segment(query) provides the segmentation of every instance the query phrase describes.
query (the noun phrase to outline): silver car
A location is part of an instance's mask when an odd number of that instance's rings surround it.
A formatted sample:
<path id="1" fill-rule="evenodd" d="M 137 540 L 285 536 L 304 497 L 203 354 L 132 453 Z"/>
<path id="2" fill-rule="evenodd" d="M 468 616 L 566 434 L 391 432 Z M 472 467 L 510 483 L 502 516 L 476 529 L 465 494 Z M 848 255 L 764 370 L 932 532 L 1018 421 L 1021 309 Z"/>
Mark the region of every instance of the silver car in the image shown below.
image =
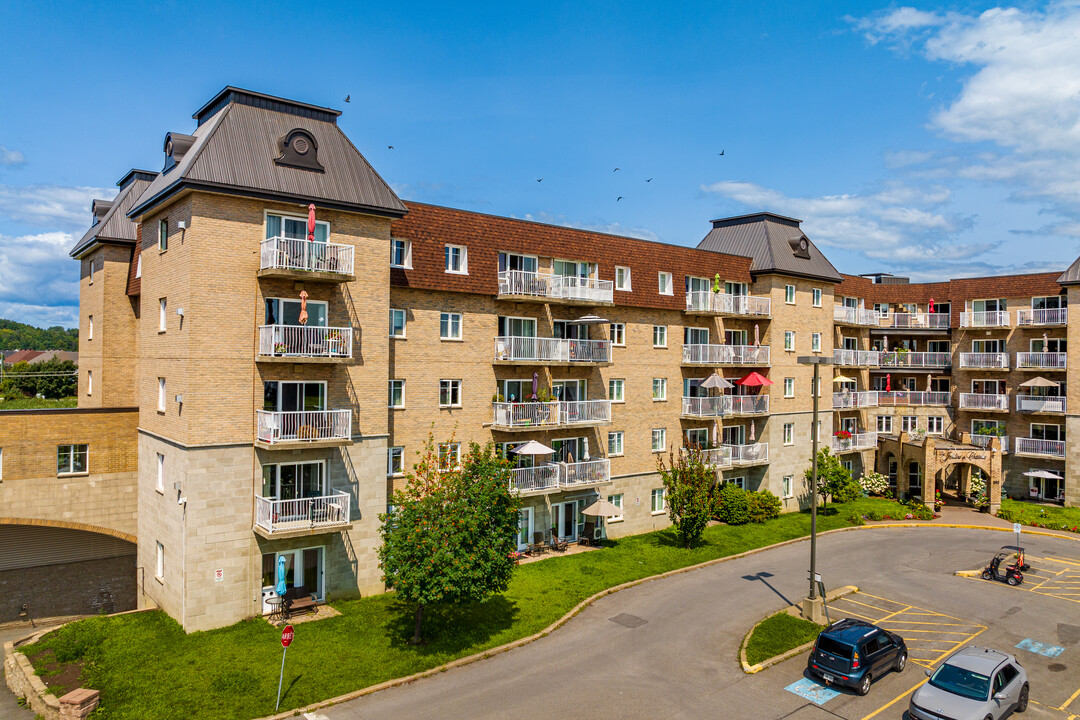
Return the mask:
<path id="1" fill-rule="evenodd" d="M 997 720 L 1006 716 L 1011 712 L 1024 712 L 1028 706 L 1029 688 L 1026 672 L 1015 656 L 987 648 L 968 646 L 954 653 L 935 670 L 927 670 L 929 681 L 917 689 L 910 699 L 909 716 L 916 720 Z"/>

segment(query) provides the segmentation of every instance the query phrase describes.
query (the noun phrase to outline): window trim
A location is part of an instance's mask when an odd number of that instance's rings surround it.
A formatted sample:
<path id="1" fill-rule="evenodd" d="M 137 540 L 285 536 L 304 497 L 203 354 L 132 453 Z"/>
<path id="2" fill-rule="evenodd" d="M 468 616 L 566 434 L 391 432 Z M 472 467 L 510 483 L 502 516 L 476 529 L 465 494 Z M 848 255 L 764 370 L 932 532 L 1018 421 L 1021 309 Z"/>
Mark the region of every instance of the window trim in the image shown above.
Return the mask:
<path id="1" fill-rule="evenodd" d="M 620 457 L 625 454 L 624 431 L 608 431 L 608 457 Z M 618 451 L 612 451 L 611 446 L 611 442 L 613 438 L 618 438 Z"/>
<path id="2" fill-rule="evenodd" d="M 785 296 L 784 300 L 785 304 L 792 305 L 796 305 L 796 286 L 791 284 L 785 284 Z"/>
<path id="3" fill-rule="evenodd" d="M 167 297 L 161 297 L 159 300 L 159 320 L 158 333 L 163 335 L 167 330 Z"/>
<path id="4" fill-rule="evenodd" d="M 632 291 L 632 283 L 631 268 L 628 266 L 623 266 L 615 265 L 614 284 L 614 289 L 619 291 L 630 292 Z M 619 272 L 624 270 L 624 286 L 620 286 L 619 279 Z"/>
<path id="5" fill-rule="evenodd" d="M 401 477 L 406 474 L 404 470 L 405 466 L 404 459 L 404 445 L 400 446 L 391 446 L 387 448 L 387 477 Z M 400 451 L 399 455 L 400 463 L 400 472 L 393 472 L 393 459 L 395 450 Z"/>
<path id="6" fill-rule="evenodd" d="M 795 342 L 796 332 L 791 330 L 784 330 L 784 352 L 795 352 Z M 788 342 L 789 338 L 791 341 L 790 346 Z"/>
<path id="7" fill-rule="evenodd" d="M 783 383 L 783 398 L 795 398 L 794 380 L 795 381 L 794 377 L 785 377 Z"/>
<path id="8" fill-rule="evenodd" d="M 668 348 L 667 338 L 668 334 L 667 331 L 668 325 L 653 325 L 653 348 Z M 662 328 L 663 342 L 662 344 L 657 344 L 657 330 Z"/>
<path id="9" fill-rule="evenodd" d="M 666 503 L 666 492 L 664 487 L 652 488 L 650 492 L 650 514 L 654 516 L 666 513 L 667 512 Z M 657 505 L 656 500 L 658 496 L 660 500 L 660 509 L 655 509 Z"/>
<path id="10" fill-rule="evenodd" d="M 894 425 L 893 421 L 894 417 L 892 414 L 880 415 L 880 414 L 875 417 L 877 418 L 876 422 L 877 432 L 888 434 L 892 434 Z M 887 425 L 889 429 L 882 429 L 883 424 Z M 882 418 L 887 419 L 886 423 L 881 422 Z"/>
<path id="11" fill-rule="evenodd" d="M 407 311 L 402 308 L 389 308 L 389 312 L 392 316 L 393 313 L 401 313 L 402 320 L 401 327 L 401 334 L 397 335 L 393 334 L 393 324 L 392 319 L 389 320 L 388 337 L 396 339 L 405 339 L 407 336 Z"/>
<path id="12" fill-rule="evenodd" d="M 405 381 L 404 379 L 388 379 L 388 408 L 398 410 L 405 409 L 404 385 Z M 400 387 L 400 404 L 393 404 L 394 392 L 395 383 Z"/>
<path id="13" fill-rule="evenodd" d="M 439 403 L 438 407 L 442 409 L 462 408 L 462 399 L 463 380 L 451 378 L 447 379 L 444 378 L 439 380 Z M 453 403 L 451 398 L 451 403 L 444 405 L 442 401 L 443 395 L 443 383 L 449 383 L 447 387 L 452 389 L 454 387 L 453 383 L 456 383 L 457 393 L 457 404 Z"/>
<path id="14" fill-rule="evenodd" d="M 159 220 L 158 227 L 158 247 L 159 253 L 165 253 L 168 249 L 168 217 Z"/>
<path id="15" fill-rule="evenodd" d="M 795 422 L 790 423 L 784 423 L 782 429 L 782 446 L 794 446 L 794 436 Z"/>
<path id="16" fill-rule="evenodd" d="M 412 241 L 408 239 L 391 237 L 391 250 L 390 267 L 395 268 L 408 269 L 412 269 Z M 404 242 L 404 264 L 396 264 L 393 262 L 394 258 L 394 247 L 397 242 Z"/>
<path id="17" fill-rule="evenodd" d="M 651 428 L 651 453 L 660 453 L 665 452 L 667 447 L 666 436 L 666 427 L 664 428 Z M 658 450 L 656 447 L 656 441 L 658 432 L 660 432 L 661 446 Z"/>
<path id="18" fill-rule="evenodd" d="M 160 541 L 156 541 L 155 570 L 155 579 L 163 584 L 164 579 L 165 565 L 165 549 L 163 544 Z"/>
<path id="19" fill-rule="evenodd" d="M 156 453 L 157 467 L 156 487 L 155 488 L 156 492 L 163 495 L 164 491 L 165 457 L 163 453 Z"/>
<path id="20" fill-rule="evenodd" d="M 608 398 L 612 403 L 619 404 L 625 404 L 625 378 L 608 378 Z M 615 383 L 619 383 L 619 387 L 621 391 L 620 396 L 617 400 L 612 391 L 613 387 L 611 383 Z"/>
<path id="21" fill-rule="evenodd" d="M 157 412 L 162 413 L 166 412 L 167 402 L 167 393 L 166 378 L 158 376 L 158 397 Z"/>
<path id="22" fill-rule="evenodd" d="M 94 322 L 92 314 L 88 314 L 88 330 L 87 341 L 92 341 L 93 339 Z"/>
<path id="23" fill-rule="evenodd" d="M 609 333 L 611 336 L 611 343 L 613 347 L 626 347 L 626 334 L 625 323 L 621 322 L 613 322 L 609 324 Z M 621 338 L 621 341 L 617 341 L 617 338 Z"/>
<path id="24" fill-rule="evenodd" d="M 607 496 L 607 501 L 619 508 L 621 512 L 619 515 L 610 517 L 605 520 L 606 523 L 621 522 L 624 520 L 624 502 L 623 504 L 624 493 L 619 493 Z"/>
<path id="25" fill-rule="evenodd" d="M 92 396 L 93 386 L 93 379 L 92 370 L 88 368 L 87 373 L 87 396 Z"/>
<path id="26" fill-rule="evenodd" d="M 56 461 L 57 470 L 56 477 L 82 476 L 90 474 L 89 467 L 89 443 L 66 443 L 56 445 L 57 450 Z M 85 448 L 84 470 L 77 470 L 73 469 L 75 464 L 76 448 Z M 61 471 L 59 467 L 60 451 L 61 448 L 68 448 L 69 456 L 69 461 L 68 470 Z"/>
<path id="27" fill-rule="evenodd" d="M 440 312 L 440 341 L 464 342 L 463 331 L 463 313 L 455 312 Z M 458 336 L 444 335 L 442 331 L 443 320 L 444 316 L 449 318 L 447 325 L 449 330 L 453 327 L 452 319 L 456 316 L 458 320 Z"/>
<path id="28" fill-rule="evenodd" d="M 448 243 L 444 245 L 444 272 L 448 274 L 464 275 L 468 275 L 468 246 Z M 455 270 L 446 266 L 449 261 L 449 256 L 448 252 L 452 250 L 459 250 L 459 269 Z"/>
<path id="29" fill-rule="evenodd" d="M 673 287 L 673 273 L 668 271 L 658 271 L 658 294 L 668 296 L 674 296 Z M 661 279 L 666 277 L 667 281 L 667 289 L 665 292 Z"/>
<path id="30" fill-rule="evenodd" d="M 652 398 L 653 402 L 667 402 L 667 378 L 652 378 Z M 659 396 L 657 394 L 658 382 L 661 392 Z"/>
<path id="31" fill-rule="evenodd" d="M 786 475 L 782 477 L 781 486 L 781 499 L 789 499 L 794 498 L 794 475 Z"/>
<path id="32" fill-rule="evenodd" d="M 812 332 L 811 337 L 811 352 L 816 353 L 822 353 L 822 333 L 818 332 Z"/>
<path id="33" fill-rule="evenodd" d="M 823 292 L 822 288 L 814 287 L 812 290 L 812 307 L 819 308 L 823 307 Z"/>

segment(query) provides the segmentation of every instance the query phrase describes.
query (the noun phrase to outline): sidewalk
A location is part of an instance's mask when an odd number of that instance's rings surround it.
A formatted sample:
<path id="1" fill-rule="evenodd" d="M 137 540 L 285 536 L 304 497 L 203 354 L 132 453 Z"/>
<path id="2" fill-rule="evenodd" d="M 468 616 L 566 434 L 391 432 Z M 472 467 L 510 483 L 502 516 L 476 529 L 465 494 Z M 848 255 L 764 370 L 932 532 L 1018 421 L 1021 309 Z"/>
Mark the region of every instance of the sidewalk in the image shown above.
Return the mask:
<path id="1" fill-rule="evenodd" d="M 18 705 L 15 697 L 8 688 L 6 682 L 0 682 L 0 720 L 32 720 L 34 713 L 27 708 L 23 708 Z M 0 655 L 2 655 L 2 648 L 4 643 L 31 634 L 37 630 L 27 627 L 15 629 L 0 630 Z M 0 658 L 1 665 L 4 658 Z"/>

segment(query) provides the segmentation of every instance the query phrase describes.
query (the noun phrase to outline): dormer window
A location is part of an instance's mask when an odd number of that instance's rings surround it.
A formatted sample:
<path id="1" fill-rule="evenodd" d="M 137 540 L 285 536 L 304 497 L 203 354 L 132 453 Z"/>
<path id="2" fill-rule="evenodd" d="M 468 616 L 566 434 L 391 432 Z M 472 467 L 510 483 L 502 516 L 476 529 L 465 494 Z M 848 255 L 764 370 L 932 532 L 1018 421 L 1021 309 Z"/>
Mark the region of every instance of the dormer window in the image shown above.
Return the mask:
<path id="1" fill-rule="evenodd" d="M 297 128 L 290 131 L 278 140 L 279 157 L 275 159 L 275 163 L 279 165 L 315 171 L 324 173 L 324 168 L 317 158 L 318 144 L 313 134 L 301 128 Z"/>
<path id="2" fill-rule="evenodd" d="M 809 246 L 809 240 L 804 236 L 790 239 L 789 242 L 794 256 L 799 258 L 810 259 Z"/>
<path id="3" fill-rule="evenodd" d="M 164 151 L 166 156 L 165 167 L 163 172 L 167 172 L 177 165 L 195 142 L 197 138 L 194 136 L 171 132 L 166 135 L 164 143 Z"/>

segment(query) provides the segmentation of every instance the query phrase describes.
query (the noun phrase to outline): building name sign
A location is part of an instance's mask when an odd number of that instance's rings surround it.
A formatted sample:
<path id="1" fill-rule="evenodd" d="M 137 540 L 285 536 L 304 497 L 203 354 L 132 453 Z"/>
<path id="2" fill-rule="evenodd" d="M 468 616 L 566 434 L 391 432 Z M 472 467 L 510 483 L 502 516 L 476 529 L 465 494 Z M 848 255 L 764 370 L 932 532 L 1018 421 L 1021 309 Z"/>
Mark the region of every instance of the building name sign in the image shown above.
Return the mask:
<path id="1" fill-rule="evenodd" d="M 941 450 L 937 451 L 937 462 L 961 461 L 967 461 L 984 460 L 988 459 L 988 454 L 984 451 L 968 451 L 946 450 Z"/>

